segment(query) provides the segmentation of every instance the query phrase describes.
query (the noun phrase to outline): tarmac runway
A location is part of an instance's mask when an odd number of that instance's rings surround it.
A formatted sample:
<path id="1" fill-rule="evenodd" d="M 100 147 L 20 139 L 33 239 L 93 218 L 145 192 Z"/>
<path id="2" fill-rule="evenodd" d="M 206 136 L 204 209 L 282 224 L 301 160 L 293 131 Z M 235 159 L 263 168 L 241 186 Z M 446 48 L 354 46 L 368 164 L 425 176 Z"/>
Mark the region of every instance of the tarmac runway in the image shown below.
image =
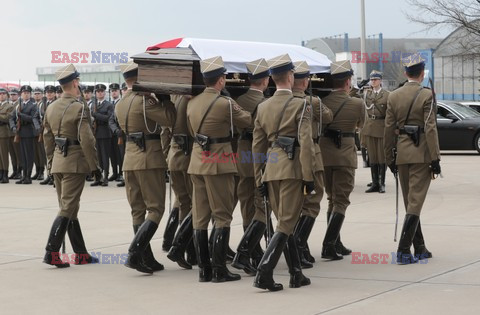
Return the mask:
<path id="1" fill-rule="evenodd" d="M 239 271 L 243 279 L 229 283 L 198 283 L 198 269 L 183 270 L 168 259 L 161 249 L 162 238 L 168 210 L 168 199 L 166 213 L 152 242 L 152 247 L 157 260 L 165 265 L 165 270 L 151 275 L 144 275 L 123 266 L 122 261 L 133 235 L 130 212 L 124 189 L 111 183 L 109 187 L 89 187 L 87 182 L 82 198 L 79 216 L 87 248 L 100 258 L 100 264 L 75 266 L 65 269 L 60 269 L 41 263 L 51 224 L 58 210 L 56 194 L 52 186 L 40 186 L 37 181 L 31 185 L 17 185 L 13 183 L 0 185 L 0 302 L 2 314 L 53 314 L 57 313 L 82 314 L 302 314 L 480 314 L 480 155 L 469 152 L 443 154 L 441 164 L 444 177 L 432 182 L 421 216 L 422 227 L 428 249 L 433 253 L 433 258 L 421 264 L 402 266 L 392 263 L 392 252 L 396 252 L 397 244 L 393 242 L 395 215 L 395 187 L 393 175 L 387 170 L 387 193 L 365 194 L 366 185 L 370 180 L 370 169 L 357 169 L 356 183 L 341 234 L 343 243 L 354 251 L 354 255 L 345 257 L 342 261 L 325 261 L 320 258 L 321 245 L 326 226 L 326 196 L 309 241 L 310 248 L 317 261 L 312 269 L 304 269 L 304 274 L 311 278 L 312 285 L 296 289 L 288 289 L 288 270 L 283 256 L 275 270 L 274 279 L 284 284 L 284 291 L 272 293 L 252 287 L 253 278 Z M 243 233 L 240 211 L 238 206 L 234 213 L 230 244 L 235 249 Z M 400 196 L 399 234 L 403 223 L 404 207 Z M 67 253 L 71 253 L 71 247 L 67 237 Z M 372 257 L 382 258 L 372 263 Z"/>

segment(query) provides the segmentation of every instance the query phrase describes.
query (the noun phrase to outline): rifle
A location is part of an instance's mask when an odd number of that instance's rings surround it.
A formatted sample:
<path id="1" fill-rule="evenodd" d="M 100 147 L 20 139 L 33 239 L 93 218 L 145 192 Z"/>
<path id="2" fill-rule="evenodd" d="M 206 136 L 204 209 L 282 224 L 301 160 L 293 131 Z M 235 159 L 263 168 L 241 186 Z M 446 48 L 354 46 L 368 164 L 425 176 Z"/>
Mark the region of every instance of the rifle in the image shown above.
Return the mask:
<path id="1" fill-rule="evenodd" d="M 269 244 L 272 236 L 271 214 L 269 211 L 268 204 L 268 198 L 265 196 L 263 196 L 264 209 L 265 213 L 266 221 L 266 247 Z M 265 171 L 261 170 L 261 175 L 263 179 L 263 174 L 264 172 Z"/>
<path id="2" fill-rule="evenodd" d="M 14 142 L 17 143 L 21 142 L 20 141 L 20 137 L 19 134 L 21 126 L 21 120 L 19 115 L 19 111 L 20 113 L 22 109 L 21 104 L 22 106 L 22 100 L 20 96 L 18 100 L 19 102 L 16 114 L 17 118 L 16 123 L 16 133 L 14 138 Z"/>
<path id="3" fill-rule="evenodd" d="M 96 120 L 94 117 L 92 125 L 93 132 L 94 136 L 96 134 L 97 124 Z M 95 100 L 93 109 L 93 113 L 94 115 L 97 111 L 97 104 L 98 102 L 96 97 Z"/>
<path id="4" fill-rule="evenodd" d="M 398 216 L 399 218 L 399 188 L 398 169 L 394 174 L 396 186 L 396 218 L 395 223 L 394 238 L 394 242 L 398 241 L 397 240 Z M 397 150 L 395 146 L 392 150 L 394 160 L 393 161 L 393 162 L 396 166 Z"/>
<path id="5" fill-rule="evenodd" d="M 40 106 L 39 111 L 39 116 L 41 120 L 41 126 L 40 131 L 38 137 L 38 141 L 39 143 L 43 143 L 43 136 L 44 126 L 43 122 L 44 118 L 44 113 L 42 117 L 42 111 Z M 45 112 L 46 110 L 45 105 L 46 107 L 47 99 L 45 95 L 42 99 L 42 103 L 41 104 L 44 109 L 45 107 Z"/>

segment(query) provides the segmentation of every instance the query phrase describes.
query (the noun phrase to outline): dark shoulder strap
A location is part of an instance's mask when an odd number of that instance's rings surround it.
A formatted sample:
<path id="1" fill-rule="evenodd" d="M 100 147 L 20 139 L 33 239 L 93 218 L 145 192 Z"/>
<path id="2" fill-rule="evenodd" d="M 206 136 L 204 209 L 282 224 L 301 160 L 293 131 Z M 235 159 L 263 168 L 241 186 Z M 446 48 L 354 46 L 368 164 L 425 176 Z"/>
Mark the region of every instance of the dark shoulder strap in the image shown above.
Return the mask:
<path id="1" fill-rule="evenodd" d="M 254 110 L 251 114 L 252 119 L 254 117 L 255 117 L 258 107 L 261 103 L 265 101 L 265 97 L 263 97 L 261 101 L 255 106 Z"/>
<path id="2" fill-rule="evenodd" d="M 217 95 L 217 96 L 212 102 L 207 109 L 201 120 L 201 121 L 197 130 L 197 133 L 199 133 L 206 117 L 216 101 L 221 97 L 221 95 Z"/>
<path id="3" fill-rule="evenodd" d="M 129 113 L 134 99 L 137 94 L 133 94 L 132 92 L 133 96 L 129 104 L 126 115 L 125 124 L 125 133 L 128 137 L 129 132 L 128 134 L 128 123 Z"/>
<path id="4" fill-rule="evenodd" d="M 408 121 L 412 108 L 418 97 L 423 88 L 422 86 L 417 92 L 411 104 L 410 105 L 407 115 L 404 125 L 408 123 Z"/>
<path id="5" fill-rule="evenodd" d="M 326 127 L 327 129 L 329 125 L 330 127 L 330 124 L 334 122 L 335 119 L 339 113 L 350 99 L 350 97 L 349 97 L 343 101 L 343 102 L 334 114 L 332 120 L 329 124 L 326 125 Z"/>
<path id="6" fill-rule="evenodd" d="M 281 122 L 282 122 L 285 111 L 288 105 L 294 98 L 293 96 L 289 98 L 284 105 L 281 112 L 280 117 L 278 121 L 277 128 L 276 126 L 275 136 L 278 137 L 278 134 Z"/>
<path id="7" fill-rule="evenodd" d="M 66 112 L 71 105 L 78 100 L 74 100 L 70 102 L 65 109 L 62 114 L 59 124 L 57 132 L 57 137 L 60 137 L 60 132 L 63 120 L 64 117 Z"/>

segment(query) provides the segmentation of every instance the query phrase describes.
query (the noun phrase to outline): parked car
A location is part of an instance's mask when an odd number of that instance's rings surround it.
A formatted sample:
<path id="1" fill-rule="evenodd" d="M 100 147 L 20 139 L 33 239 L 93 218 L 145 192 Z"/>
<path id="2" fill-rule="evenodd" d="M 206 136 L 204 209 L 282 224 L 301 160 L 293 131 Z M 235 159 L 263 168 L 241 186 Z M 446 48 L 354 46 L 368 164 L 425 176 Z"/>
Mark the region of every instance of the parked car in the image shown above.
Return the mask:
<path id="1" fill-rule="evenodd" d="M 480 113 L 458 102 L 452 101 L 440 101 L 436 104 L 438 105 L 437 118 L 437 124 L 439 136 L 440 150 L 477 150 L 480 154 Z"/>
<path id="2" fill-rule="evenodd" d="M 461 102 L 459 103 L 465 106 L 469 107 L 477 111 L 478 112 L 480 112 L 480 102 L 462 102 L 464 101 Z"/>

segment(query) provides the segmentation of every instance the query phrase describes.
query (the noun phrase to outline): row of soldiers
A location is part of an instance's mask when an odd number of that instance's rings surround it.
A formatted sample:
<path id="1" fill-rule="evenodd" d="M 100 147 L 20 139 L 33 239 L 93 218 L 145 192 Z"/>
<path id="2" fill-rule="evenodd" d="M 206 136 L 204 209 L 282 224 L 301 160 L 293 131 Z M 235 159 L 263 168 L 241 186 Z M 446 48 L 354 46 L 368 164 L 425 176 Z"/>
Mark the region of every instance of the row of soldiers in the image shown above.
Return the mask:
<path id="1" fill-rule="evenodd" d="M 131 208 L 134 237 L 128 250 L 127 267 L 146 273 L 164 270 L 164 266 L 155 259 L 150 244 L 165 210 L 165 169 L 170 169 L 173 190 L 178 198 L 180 223 L 167 256 L 184 268 L 191 269 L 193 263 L 199 264 L 199 282 L 220 282 L 240 280 L 240 275 L 230 272 L 226 265 L 229 252 L 230 225 L 237 198 L 240 204 L 245 232 L 233 258 L 232 266 L 254 276 L 254 286 L 272 291 L 284 289 L 273 278 L 273 271 L 282 253 L 287 261 L 290 277 L 289 287 L 297 288 L 311 283 L 301 270 L 310 267 L 314 261 L 307 244 L 325 190 L 328 201 L 327 215 L 328 223 L 323 243 L 322 259 L 339 260 L 352 252 L 341 243 L 340 233 L 350 201 L 357 165 L 354 132 L 363 127 L 366 117 L 364 100 L 350 96 L 353 72 L 349 60 L 331 63 L 333 91 L 323 99 L 306 94 L 310 73 L 307 62 L 292 62 L 287 54 L 269 60 L 259 59 L 246 64 L 249 73 L 250 89 L 236 100 L 222 94 L 226 84 L 226 69 L 220 56 L 200 61 L 201 71 L 207 88 L 197 96 L 154 95 L 131 91 L 138 74 L 138 66 L 132 62 L 121 66 L 128 89 L 115 108 L 115 117 L 127 140 L 123 168 L 127 198 Z M 421 87 L 424 63 L 418 54 L 405 61 L 406 75 L 412 81 L 390 95 L 385 118 L 385 160 L 394 174 L 399 174 L 407 212 L 398 249 L 399 261 L 409 264 L 432 256 L 425 246 L 419 223 L 419 216 L 432 174 L 440 173 L 438 143 L 431 91 Z M 84 264 L 97 261 L 86 252 L 77 217 L 85 173 L 101 176 L 94 145 L 93 133 L 88 123 L 93 112 L 84 104 L 76 100 L 79 74 L 72 64 L 57 72 L 57 79 L 70 93 L 47 109 L 44 135 L 47 154 L 60 198 L 61 210 L 53 223 L 46 249 L 44 262 L 59 267 L 69 267 L 68 263 L 55 260 L 67 228 L 74 252 L 85 258 Z M 165 157 L 160 135 L 162 126 L 171 126 L 172 139 L 169 152 Z M 276 86 L 276 92 L 268 99 L 264 94 L 271 76 Z M 72 161 L 77 161 L 79 174 L 65 173 Z M 278 219 L 275 231 L 271 236 L 270 209 Z M 411 141 L 410 126 L 417 126 L 418 143 Z M 184 259 L 191 243 L 195 252 L 195 260 Z M 57 139 L 70 139 L 69 155 Z M 259 244 L 265 233 L 269 243 L 264 252 Z M 391 152 L 398 137 L 397 157 Z M 236 148 L 231 144 L 237 133 L 239 137 Z M 212 221 L 213 229 L 208 237 L 208 227 Z M 239 159 L 236 153 L 251 159 Z M 413 242 L 415 255 L 409 252 Z M 67 197 L 62 191 L 74 195 Z"/>
<path id="2" fill-rule="evenodd" d="M 31 184 L 33 180 L 39 180 L 41 185 L 53 185 L 53 177 L 44 175 L 47 164 L 47 160 L 43 142 L 43 122 L 46 110 L 50 104 L 62 96 L 63 91 L 61 86 L 46 85 L 43 90 L 39 88 L 32 89 L 29 85 L 24 85 L 18 90 L 14 88 L 10 90 L 0 88 L 0 183 L 8 183 L 10 179 L 17 179 L 16 184 Z M 115 106 L 121 96 L 119 83 L 112 83 L 109 87 L 111 100 L 105 100 L 106 85 L 102 84 L 81 87 L 86 102 L 91 112 L 93 130 L 96 140 L 97 151 L 99 155 L 100 166 L 104 172 L 104 177 L 94 182 L 90 186 L 108 186 L 108 181 L 118 180 L 118 187 L 124 187 L 122 171 L 123 158 L 125 149 L 124 140 L 125 136 L 120 129 L 113 112 Z M 9 153 L 13 170 L 12 174 L 8 177 L 9 164 L 8 157 Z M 108 177 L 110 165 L 113 171 L 112 176 Z M 126 92 L 126 85 L 122 84 L 122 90 Z M 86 181 L 94 181 L 89 175 Z M 32 176 L 34 163 L 36 172 Z"/>

